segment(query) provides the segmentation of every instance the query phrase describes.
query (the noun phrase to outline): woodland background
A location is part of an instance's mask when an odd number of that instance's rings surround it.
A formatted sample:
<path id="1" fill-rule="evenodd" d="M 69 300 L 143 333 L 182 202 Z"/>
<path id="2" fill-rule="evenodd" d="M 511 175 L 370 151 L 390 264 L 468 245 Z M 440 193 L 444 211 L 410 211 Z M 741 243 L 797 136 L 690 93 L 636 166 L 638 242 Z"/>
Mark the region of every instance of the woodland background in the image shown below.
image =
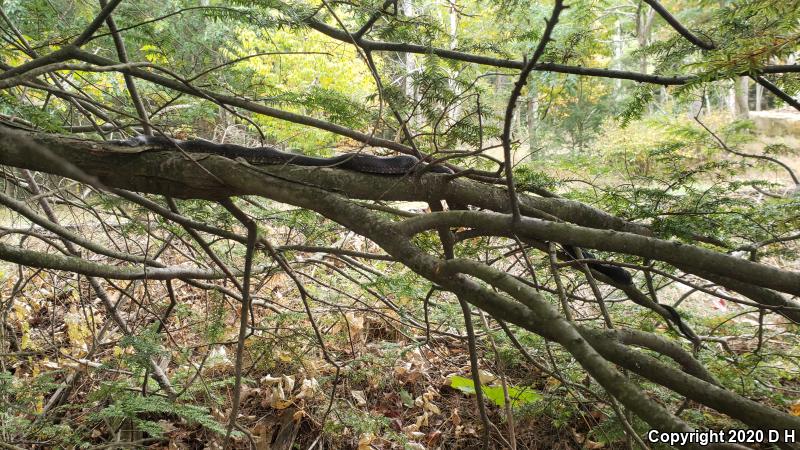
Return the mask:
<path id="1" fill-rule="evenodd" d="M 0 442 L 2 448 L 532 448 L 666 448 L 644 440 L 647 430 L 800 429 L 797 322 L 800 318 L 800 101 L 800 4 L 794 0 L 529 0 L 319 0 L 153 1 L 7 0 L 0 3 Z M 217 156 L 191 157 L 178 151 L 132 151 L 109 142 L 139 134 L 206 139 L 219 143 L 273 147 L 321 157 L 348 152 L 412 155 L 453 168 L 454 175 L 421 173 L 389 178 L 330 168 L 251 165 Z M 635 281 L 626 285 L 595 270 L 600 261 L 628 269 Z"/>

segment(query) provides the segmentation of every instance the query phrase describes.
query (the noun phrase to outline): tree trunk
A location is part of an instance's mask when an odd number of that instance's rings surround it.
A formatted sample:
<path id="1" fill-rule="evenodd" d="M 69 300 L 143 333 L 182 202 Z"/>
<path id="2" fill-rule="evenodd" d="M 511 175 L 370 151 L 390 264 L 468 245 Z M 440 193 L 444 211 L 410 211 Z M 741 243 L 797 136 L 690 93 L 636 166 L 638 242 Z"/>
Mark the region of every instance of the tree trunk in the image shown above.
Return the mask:
<path id="1" fill-rule="evenodd" d="M 459 18 L 456 2 L 455 0 L 451 0 L 449 10 L 449 21 L 450 41 L 449 46 L 451 50 L 456 48 L 458 44 L 457 34 Z M 450 70 L 449 86 L 454 95 L 458 96 L 458 85 L 455 79 L 458 73 L 457 69 Z M 449 116 L 452 121 L 456 121 L 460 112 L 460 108 L 457 103 L 449 110 Z"/>
<path id="2" fill-rule="evenodd" d="M 614 56 L 615 66 L 618 70 L 622 70 L 623 42 L 621 21 L 618 19 L 615 25 L 614 50 Z M 622 84 L 622 79 L 614 79 L 615 89 L 614 97 L 618 98 L 621 94 Z"/>
<path id="3" fill-rule="evenodd" d="M 648 6 L 645 6 L 644 3 L 640 2 L 637 12 L 636 34 L 640 50 L 649 46 L 653 22 L 655 15 L 655 11 Z M 640 63 L 640 73 L 647 73 L 648 63 L 645 55 L 641 55 L 639 63 Z"/>
<path id="4" fill-rule="evenodd" d="M 416 69 L 415 57 L 413 53 L 401 53 L 401 60 L 404 66 L 401 70 L 402 74 L 402 84 L 404 91 L 410 102 L 416 104 L 417 100 L 417 92 L 414 85 L 412 75 Z M 413 17 L 414 13 L 413 4 L 413 0 L 400 0 L 400 8 L 404 16 L 409 17 Z M 418 122 L 415 115 L 414 115 L 408 119 L 409 125 L 416 126 Z"/>
<path id="5" fill-rule="evenodd" d="M 411 79 L 411 75 L 416 68 L 414 55 L 411 53 L 406 53 L 402 55 L 405 62 L 405 74 L 403 83 L 405 92 L 408 97 L 416 100 L 414 87 Z M 401 0 L 401 8 L 404 16 L 409 17 L 413 17 L 414 12 L 413 7 L 412 0 Z"/>
<path id="6" fill-rule="evenodd" d="M 759 84 L 756 84 L 755 89 L 755 110 L 757 111 L 761 111 L 762 109 L 763 90 L 763 86 Z"/>
<path id="7" fill-rule="evenodd" d="M 652 29 L 653 22 L 655 17 L 655 11 L 643 2 L 639 2 L 636 18 L 636 35 L 638 43 L 640 49 L 643 49 L 649 45 Z M 648 65 L 647 56 L 642 53 L 639 60 L 640 70 L 641 73 L 648 73 Z M 653 112 L 653 105 L 651 101 L 648 106 L 648 111 Z"/>
<path id="8" fill-rule="evenodd" d="M 528 130 L 529 152 L 531 159 L 539 159 L 544 157 L 543 150 L 539 148 L 538 136 L 537 132 L 538 126 L 538 109 L 539 107 L 538 96 L 536 91 L 532 86 L 527 99 L 527 126 Z"/>
<path id="9" fill-rule="evenodd" d="M 735 116 L 738 118 L 747 118 L 749 114 L 749 77 L 740 77 L 736 81 L 734 87 Z"/>

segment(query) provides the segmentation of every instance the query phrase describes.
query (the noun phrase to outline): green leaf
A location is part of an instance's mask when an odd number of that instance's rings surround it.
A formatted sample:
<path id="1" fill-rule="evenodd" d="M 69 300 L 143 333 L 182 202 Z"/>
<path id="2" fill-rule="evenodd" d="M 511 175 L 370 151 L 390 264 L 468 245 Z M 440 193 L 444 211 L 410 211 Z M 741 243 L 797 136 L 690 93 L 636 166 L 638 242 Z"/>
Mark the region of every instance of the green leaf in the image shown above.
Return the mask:
<path id="1" fill-rule="evenodd" d="M 529 387 L 525 387 L 507 386 L 508 394 L 511 401 L 511 406 L 515 408 L 534 403 L 542 400 L 542 395 Z M 502 386 L 482 386 L 482 391 L 486 397 L 493 401 L 496 405 L 501 407 L 505 405 L 505 398 Z M 475 387 L 473 381 L 470 379 L 458 376 L 452 377 L 450 386 L 467 394 L 475 394 Z"/>
<path id="2" fill-rule="evenodd" d="M 406 407 L 410 408 L 414 406 L 414 400 L 410 393 L 405 390 L 406 389 L 401 389 L 399 393 L 399 395 L 403 403 Z"/>

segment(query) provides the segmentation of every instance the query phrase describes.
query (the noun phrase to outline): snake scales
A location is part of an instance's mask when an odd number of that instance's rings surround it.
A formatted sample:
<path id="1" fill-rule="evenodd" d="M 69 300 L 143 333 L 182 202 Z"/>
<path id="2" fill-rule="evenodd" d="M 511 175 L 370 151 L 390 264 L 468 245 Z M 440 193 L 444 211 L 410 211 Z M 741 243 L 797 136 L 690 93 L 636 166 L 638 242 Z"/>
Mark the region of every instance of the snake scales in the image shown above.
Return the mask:
<path id="1" fill-rule="evenodd" d="M 154 136 L 141 135 L 125 140 L 111 141 L 115 144 L 133 147 L 148 146 L 175 150 L 180 149 L 189 153 L 202 153 L 218 155 L 233 159 L 242 158 L 254 165 L 282 165 L 286 164 L 302 166 L 325 167 L 332 167 L 373 174 L 388 175 L 402 175 L 410 173 L 417 169 L 428 165 L 419 161 L 416 157 L 408 155 L 401 155 L 385 157 L 358 153 L 347 153 L 326 158 L 309 156 L 280 151 L 271 147 L 248 147 L 232 144 L 217 144 L 202 139 L 176 140 L 162 136 Z M 433 165 L 427 170 L 431 172 L 449 174 L 453 171 L 443 165 Z"/>

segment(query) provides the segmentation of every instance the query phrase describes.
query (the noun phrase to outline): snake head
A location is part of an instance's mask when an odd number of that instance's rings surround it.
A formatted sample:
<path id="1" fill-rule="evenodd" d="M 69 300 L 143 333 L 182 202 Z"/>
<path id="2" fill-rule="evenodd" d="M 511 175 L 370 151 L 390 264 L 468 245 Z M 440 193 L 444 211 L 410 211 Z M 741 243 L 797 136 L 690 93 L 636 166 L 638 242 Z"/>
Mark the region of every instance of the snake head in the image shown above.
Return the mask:
<path id="1" fill-rule="evenodd" d="M 447 174 L 452 174 L 455 172 L 447 166 L 435 164 L 437 165 L 432 165 L 428 171 L 432 173 Z"/>

